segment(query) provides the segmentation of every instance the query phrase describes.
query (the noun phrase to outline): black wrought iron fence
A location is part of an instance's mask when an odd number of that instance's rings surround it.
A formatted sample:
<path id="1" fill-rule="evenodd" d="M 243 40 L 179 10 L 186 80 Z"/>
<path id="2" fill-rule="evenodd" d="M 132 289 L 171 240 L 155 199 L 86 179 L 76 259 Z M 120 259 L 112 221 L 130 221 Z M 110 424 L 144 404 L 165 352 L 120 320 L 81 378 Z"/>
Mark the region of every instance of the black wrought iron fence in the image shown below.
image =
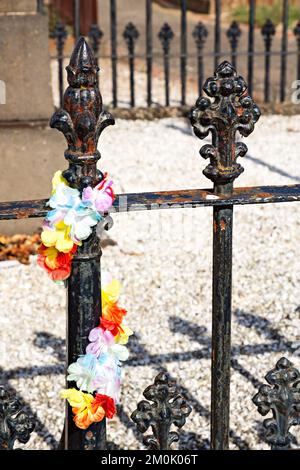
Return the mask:
<path id="1" fill-rule="evenodd" d="M 247 30 L 236 21 L 224 27 L 221 22 L 222 0 L 214 0 L 214 24 L 213 28 L 203 20 L 193 26 L 193 30 L 189 30 L 187 18 L 187 0 L 181 0 L 180 17 L 180 25 L 175 32 L 166 19 L 157 34 L 161 45 L 160 54 L 153 46 L 156 39 L 153 29 L 153 0 L 145 0 L 145 37 L 141 38 L 141 34 L 133 19 L 121 32 L 118 22 L 118 15 L 122 8 L 122 4 L 116 0 L 110 0 L 110 31 L 102 31 L 100 26 L 96 24 L 91 25 L 88 37 L 96 57 L 100 60 L 101 41 L 109 37 L 110 55 L 101 54 L 101 57 L 111 60 L 111 70 L 112 106 L 116 107 L 125 105 L 119 101 L 119 85 L 122 78 L 120 71 L 120 62 L 128 59 L 130 79 L 128 104 L 132 107 L 136 105 L 135 60 L 144 61 L 146 69 L 145 90 L 139 89 L 139 96 L 148 107 L 156 104 L 170 106 L 170 77 L 180 76 L 176 85 L 180 90 L 180 105 L 187 105 L 187 91 L 191 84 L 191 78 L 197 77 L 199 96 L 201 92 L 205 70 L 212 61 L 215 69 L 221 59 L 231 60 L 234 66 L 242 61 L 246 70 L 250 94 L 256 93 L 255 83 L 265 82 L 259 94 L 259 100 L 266 103 L 276 100 L 283 102 L 291 97 L 291 85 L 294 80 L 300 80 L 300 16 L 298 23 L 292 26 L 293 29 L 289 32 L 289 0 L 282 0 L 281 33 L 277 33 L 277 41 L 274 49 L 274 36 L 277 30 L 271 16 L 261 28 L 256 27 L 256 0 L 249 0 L 249 12 Z M 67 32 L 64 24 L 60 21 L 51 35 L 56 41 L 57 49 L 59 99 L 62 106 L 63 98 L 63 58 L 67 58 L 64 52 L 64 48 Z M 154 98 L 153 69 L 163 60 L 164 89 L 165 99 L 159 102 Z M 80 15 L 79 0 L 74 3 L 74 31 L 76 38 L 80 31 Z M 136 42 L 145 41 L 145 54 L 136 53 Z M 293 61 L 293 69 L 287 82 L 287 71 L 288 61 Z M 207 39 L 209 34 L 213 36 L 213 50 L 207 48 Z M 179 70 L 170 69 L 170 61 L 179 60 Z M 174 51 L 174 38 L 179 40 L 179 51 Z M 138 2 L 136 8 L 144 8 L 144 2 Z M 264 58 L 264 64 L 257 65 L 257 60 Z M 194 44 L 192 48 L 188 40 L 192 36 Z M 244 46 L 241 48 L 241 39 L 247 36 L 247 40 L 243 41 Z M 276 70 L 271 64 L 276 59 Z M 125 44 L 127 48 L 127 54 L 123 54 Z M 276 91 L 272 90 L 274 83 L 276 82 Z M 196 64 L 195 70 L 190 64 Z"/>
<path id="2" fill-rule="evenodd" d="M 227 449 L 229 438 L 230 383 L 230 368 L 237 365 L 231 359 L 232 238 L 234 205 L 242 205 L 300 201 L 300 185 L 247 187 L 233 188 L 234 180 L 244 171 L 237 159 L 246 155 L 247 145 L 236 140 L 236 132 L 246 137 L 253 132 L 255 124 L 260 116 L 260 110 L 248 93 L 245 81 L 229 62 L 225 61 L 218 65 L 214 76 L 207 79 L 203 89 L 206 96 L 199 97 L 190 114 L 191 124 L 197 137 L 202 139 L 212 134 L 212 143 L 201 146 L 200 155 L 210 161 L 202 173 L 213 182 L 213 188 L 175 191 L 121 194 L 117 196 L 113 206 L 113 213 L 141 210 L 183 208 L 197 208 L 208 206 L 213 207 L 213 274 L 211 365 L 211 449 Z M 92 184 L 97 174 L 97 163 L 99 156 L 97 145 L 101 129 L 114 122 L 112 116 L 93 104 L 98 94 L 95 60 L 87 43 L 81 37 L 71 57 L 72 71 L 68 94 L 63 103 L 63 109 L 56 113 L 50 124 L 63 132 L 69 144 L 65 154 L 70 168 L 63 173 L 75 188 L 82 190 L 86 184 Z M 83 242 L 74 256 L 71 274 L 66 283 L 68 300 L 67 307 L 67 358 L 69 363 L 85 352 L 89 333 L 101 315 L 101 304 L 98 291 L 101 286 L 100 265 L 101 252 L 100 243 L 101 233 L 111 226 L 111 215 L 107 214 L 87 240 Z M 289 449 L 294 438 L 289 431 L 290 427 L 300 424 L 300 373 L 287 358 L 281 358 L 265 377 L 269 385 L 261 385 L 253 400 L 259 411 L 263 416 L 271 412 L 273 417 L 264 421 L 266 441 L 270 443 L 273 449 Z M 151 449 L 169 449 L 172 443 L 178 439 L 178 435 L 172 431 L 172 425 L 182 428 L 191 410 L 188 400 L 180 394 L 175 384 L 163 370 L 143 393 L 146 400 L 141 401 L 131 416 L 141 434 L 152 428 L 153 436 L 145 435 L 144 443 Z M 12 449 L 16 440 L 27 443 L 34 426 L 33 419 L 25 413 L 16 397 L 4 388 L 0 388 L 0 449 Z M 71 412 L 67 407 L 64 433 L 59 447 L 67 449 L 106 449 L 105 419 L 98 423 L 94 423 L 84 430 L 75 426 Z M 0 220 L 34 217 L 44 217 L 48 211 L 47 200 L 0 202 Z M 87 133 L 94 143 L 94 151 L 87 149 L 84 138 Z M 88 73 L 88 91 L 77 87 Z M 81 91 L 85 95 L 80 106 L 75 105 Z M 75 114 L 69 115 L 68 110 L 73 102 Z M 70 139 L 70 125 L 73 133 Z"/>

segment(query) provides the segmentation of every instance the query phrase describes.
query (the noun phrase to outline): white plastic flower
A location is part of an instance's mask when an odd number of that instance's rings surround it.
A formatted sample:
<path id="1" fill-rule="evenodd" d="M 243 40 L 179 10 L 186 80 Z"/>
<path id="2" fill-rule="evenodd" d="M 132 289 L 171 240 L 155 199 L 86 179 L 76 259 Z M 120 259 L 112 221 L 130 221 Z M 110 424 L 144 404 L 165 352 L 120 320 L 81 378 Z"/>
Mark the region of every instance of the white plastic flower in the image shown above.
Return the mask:
<path id="1" fill-rule="evenodd" d="M 90 354 L 86 354 L 86 355 L 79 357 L 77 361 L 69 365 L 68 370 L 69 375 L 67 376 L 67 380 L 76 382 L 77 387 L 81 390 L 89 392 L 92 392 L 96 390 L 95 386 L 93 386 L 93 382 L 95 378 L 101 375 L 102 368 L 94 355 Z"/>

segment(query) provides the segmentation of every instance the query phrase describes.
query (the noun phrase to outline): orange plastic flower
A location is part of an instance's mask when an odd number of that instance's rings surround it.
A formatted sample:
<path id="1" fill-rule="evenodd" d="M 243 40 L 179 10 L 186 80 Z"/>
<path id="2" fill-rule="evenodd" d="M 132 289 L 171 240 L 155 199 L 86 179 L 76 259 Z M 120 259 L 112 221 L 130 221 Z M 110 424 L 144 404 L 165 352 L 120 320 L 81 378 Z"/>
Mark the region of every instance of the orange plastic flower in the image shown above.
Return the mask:
<path id="1" fill-rule="evenodd" d="M 59 252 L 55 247 L 46 247 L 45 245 L 41 244 L 38 250 L 38 259 L 37 261 L 40 266 L 46 270 L 50 278 L 54 281 L 61 281 L 69 277 L 71 270 L 71 263 L 73 256 L 77 249 L 77 245 L 74 244 L 72 250 L 68 253 Z"/>
<path id="2" fill-rule="evenodd" d="M 103 301 L 105 302 L 102 302 L 102 315 L 104 319 L 115 323 L 116 324 L 121 324 L 124 316 L 125 316 L 127 312 L 126 309 L 120 308 L 116 302 L 109 301 L 107 302 Z"/>
<path id="3" fill-rule="evenodd" d="M 103 419 L 105 415 L 105 411 L 101 404 L 102 403 L 106 403 L 103 399 L 101 403 L 99 399 L 96 400 L 91 394 L 80 391 L 74 388 L 70 389 L 64 390 L 61 391 L 61 397 L 66 399 L 72 407 L 72 411 L 74 414 L 74 421 L 77 427 L 81 429 L 86 429 L 94 422 L 99 422 Z"/>
<path id="4" fill-rule="evenodd" d="M 77 427 L 81 429 L 86 429 L 93 423 L 102 421 L 105 416 L 105 411 L 99 402 L 95 402 L 95 398 L 90 404 L 88 404 L 86 408 L 82 410 L 81 408 L 72 408 L 72 412 L 74 413 L 74 421 Z"/>

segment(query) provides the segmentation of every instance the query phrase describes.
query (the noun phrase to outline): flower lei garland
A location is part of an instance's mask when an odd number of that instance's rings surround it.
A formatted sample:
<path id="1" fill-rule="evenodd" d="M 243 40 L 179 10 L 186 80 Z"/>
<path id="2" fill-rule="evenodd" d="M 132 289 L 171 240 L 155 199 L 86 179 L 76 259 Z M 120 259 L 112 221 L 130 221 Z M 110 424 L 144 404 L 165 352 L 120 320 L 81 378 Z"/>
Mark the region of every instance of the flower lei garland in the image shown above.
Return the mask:
<path id="1" fill-rule="evenodd" d="M 101 421 L 105 417 L 111 419 L 116 413 L 115 405 L 119 399 L 121 379 L 121 363 L 127 359 L 129 354 L 125 345 L 133 333 L 130 328 L 123 324 L 123 319 L 127 312 L 124 308 L 119 307 L 118 302 L 120 291 L 120 283 L 113 279 L 105 279 L 101 288 L 102 314 L 99 325 L 91 330 L 89 336 L 89 343 L 86 349 L 86 354 L 79 357 L 76 362 L 69 365 L 67 380 L 76 382 L 77 389 L 72 388 L 61 391 L 61 397 L 66 399 L 72 408 L 75 424 L 81 429 L 87 429 L 92 423 Z M 73 256 L 77 249 L 92 233 L 92 229 L 103 217 L 101 213 L 106 212 L 111 206 L 115 198 L 112 188 L 112 181 L 107 179 L 107 174 L 95 188 L 89 187 L 84 189 L 81 196 L 79 191 L 69 186 L 68 182 L 63 177 L 61 171 L 57 171 L 52 180 L 53 190 L 48 204 L 51 208 L 45 219 L 41 236 L 42 243 L 38 251 L 38 264 L 46 270 L 50 278 L 55 282 L 60 283 L 69 277 L 71 270 L 71 263 Z"/>

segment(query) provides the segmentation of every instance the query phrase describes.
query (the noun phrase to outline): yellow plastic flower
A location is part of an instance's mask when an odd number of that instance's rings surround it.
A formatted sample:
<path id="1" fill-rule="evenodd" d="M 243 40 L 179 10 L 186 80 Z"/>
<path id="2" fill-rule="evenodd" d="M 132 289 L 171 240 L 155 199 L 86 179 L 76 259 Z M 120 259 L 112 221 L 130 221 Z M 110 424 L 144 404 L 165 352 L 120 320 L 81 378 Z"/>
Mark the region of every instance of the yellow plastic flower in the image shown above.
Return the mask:
<path id="1" fill-rule="evenodd" d="M 43 254 L 45 257 L 45 262 L 47 266 L 51 269 L 55 269 L 57 265 L 57 260 L 58 250 L 54 247 L 50 247 L 45 250 L 44 250 Z"/>
<path id="2" fill-rule="evenodd" d="M 133 332 L 128 326 L 122 324 L 120 327 L 119 332 L 115 337 L 115 342 L 119 344 L 124 345 L 128 343 L 129 337 L 130 336 L 134 333 Z"/>
<path id="3" fill-rule="evenodd" d="M 86 429 L 93 423 L 102 421 L 105 416 L 105 411 L 100 401 L 94 398 L 93 395 L 79 391 L 73 388 L 73 389 L 62 390 L 60 394 L 62 398 L 66 398 L 72 408 L 72 412 L 74 413 L 74 421 L 77 427 L 81 429 Z"/>
<path id="4" fill-rule="evenodd" d="M 94 399 L 93 395 L 78 390 L 74 388 L 70 388 L 72 389 L 65 389 L 60 392 L 61 399 L 62 398 L 67 399 L 68 402 L 72 408 L 77 408 L 79 413 L 80 412 L 90 406 Z"/>
<path id="5" fill-rule="evenodd" d="M 118 299 L 120 295 L 121 285 L 119 281 L 115 279 L 113 279 L 110 283 L 102 287 L 102 303 L 104 304 L 112 302 L 117 302 Z"/>
<path id="6" fill-rule="evenodd" d="M 70 227 L 66 225 L 62 222 L 59 222 L 56 226 L 56 230 L 44 230 L 41 235 L 41 239 L 43 244 L 47 247 L 55 247 L 58 251 L 66 253 L 70 252 L 72 249 L 74 244 L 73 240 L 69 236 Z"/>
<path id="7" fill-rule="evenodd" d="M 68 184 L 66 180 L 62 175 L 62 171 L 58 170 L 59 171 L 56 171 L 52 179 L 52 194 L 54 193 L 58 185 L 62 183 L 68 186 Z"/>

